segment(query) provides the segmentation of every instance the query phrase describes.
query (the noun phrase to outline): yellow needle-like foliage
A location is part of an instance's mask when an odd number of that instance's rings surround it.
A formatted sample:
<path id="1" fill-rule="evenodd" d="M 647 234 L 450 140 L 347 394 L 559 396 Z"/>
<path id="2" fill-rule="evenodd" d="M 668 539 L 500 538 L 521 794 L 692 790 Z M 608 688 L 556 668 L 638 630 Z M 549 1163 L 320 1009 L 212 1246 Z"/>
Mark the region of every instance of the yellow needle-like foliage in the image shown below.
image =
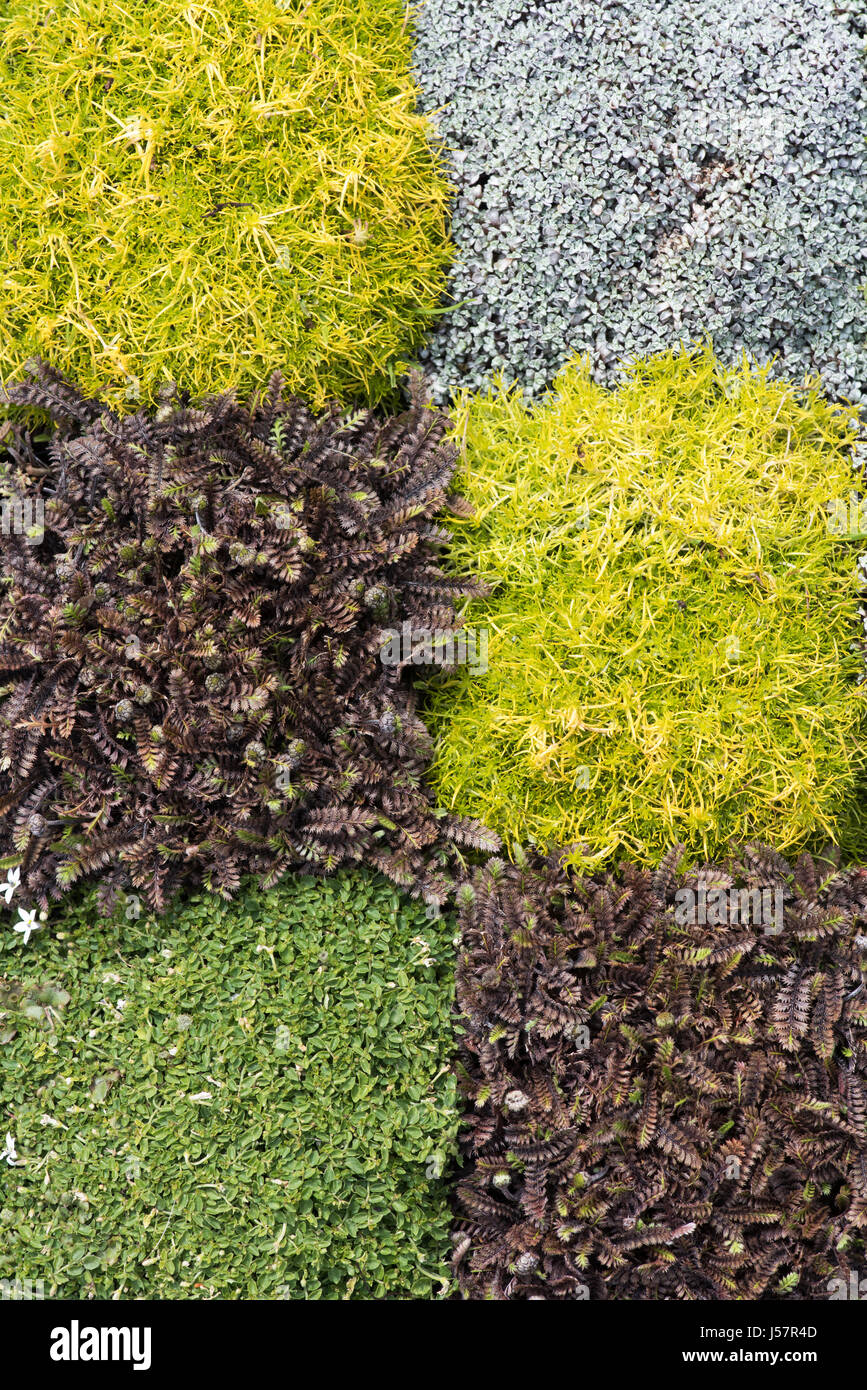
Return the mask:
<path id="1" fill-rule="evenodd" d="M 429 684 L 426 716 L 437 739 L 436 782 L 442 804 L 481 819 L 512 841 L 585 845 L 599 859 L 623 851 L 653 860 L 677 839 L 705 858 L 735 839 L 764 838 L 781 850 L 830 839 L 863 853 L 867 839 L 858 793 L 864 775 L 867 735 L 858 603 L 857 547 L 834 532 L 828 503 L 848 496 L 853 485 L 850 413 L 827 402 L 816 388 L 797 390 L 749 366 L 727 371 L 706 350 L 667 353 L 638 364 L 616 392 L 596 386 L 577 362 L 564 369 L 550 395 L 534 408 L 501 383 L 485 397 L 462 397 L 454 433 L 466 446 L 459 486 L 478 508 L 475 520 L 453 522 L 453 568 L 493 583 L 492 596 L 471 606 L 468 625 L 488 629 L 488 671 L 464 667 Z"/>
<path id="2" fill-rule="evenodd" d="M 198 397 L 207 391 L 250 387 L 279 365 L 290 389 L 320 407 L 327 397 L 377 399 L 390 389 L 436 312 L 450 255 L 447 236 L 449 193 L 409 69 L 412 36 L 408 13 L 398 0 L 224 0 L 184 4 L 174 0 L 8 0 L 0 13 L 0 247 L 3 313 L 0 317 L 0 376 L 7 379 L 34 353 L 117 405 L 152 399 L 161 383 L 173 378 Z"/>

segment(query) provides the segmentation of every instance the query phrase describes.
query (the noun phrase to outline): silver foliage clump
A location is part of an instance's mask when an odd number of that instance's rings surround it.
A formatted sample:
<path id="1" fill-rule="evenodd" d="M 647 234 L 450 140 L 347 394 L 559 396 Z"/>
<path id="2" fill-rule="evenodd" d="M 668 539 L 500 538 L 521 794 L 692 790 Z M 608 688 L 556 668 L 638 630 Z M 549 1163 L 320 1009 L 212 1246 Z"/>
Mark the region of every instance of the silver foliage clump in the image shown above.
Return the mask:
<path id="1" fill-rule="evenodd" d="M 435 397 L 444 401 L 458 386 L 481 387 L 497 370 L 537 394 L 573 352 L 588 352 L 596 380 L 615 381 L 622 361 L 707 335 L 724 361 L 735 361 L 745 351 L 761 363 L 778 357 L 777 373 L 795 379 L 820 371 L 829 393 L 867 402 L 867 170 L 863 49 L 867 0 L 456 0 L 425 0 L 417 19 L 416 67 L 424 101 L 446 146 L 457 188 L 453 229 L 458 255 L 449 292 L 457 306 L 440 322 L 422 359 Z"/>

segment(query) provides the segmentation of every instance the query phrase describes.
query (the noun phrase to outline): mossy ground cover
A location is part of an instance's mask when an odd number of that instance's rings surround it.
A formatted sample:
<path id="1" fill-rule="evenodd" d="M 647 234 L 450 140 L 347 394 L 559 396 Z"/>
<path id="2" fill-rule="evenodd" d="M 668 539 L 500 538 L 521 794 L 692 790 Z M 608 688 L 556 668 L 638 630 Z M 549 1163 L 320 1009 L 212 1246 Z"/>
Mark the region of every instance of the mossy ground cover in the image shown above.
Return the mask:
<path id="1" fill-rule="evenodd" d="M 865 759 L 863 656 L 852 647 L 859 634 L 856 548 L 829 528 L 828 501 L 850 496 L 852 419 L 812 389 L 797 391 L 748 366 L 724 371 L 706 350 L 665 353 L 636 365 L 617 392 L 598 387 L 576 363 L 561 373 L 551 394 L 535 408 L 502 383 L 483 397 L 463 396 L 455 430 L 466 446 L 460 486 L 477 508 L 475 519 L 455 521 L 451 557 L 457 571 L 492 582 L 492 597 L 472 605 L 468 622 L 489 632 L 488 673 L 463 668 L 429 688 L 426 718 L 437 740 L 435 779 L 442 804 L 481 819 L 509 839 L 584 845 L 600 859 L 619 851 L 654 858 L 675 840 L 705 858 L 733 838 L 769 840 L 782 850 L 832 838 L 850 851 L 865 850 L 864 816 L 857 806 Z"/>
<path id="2" fill-rule="evenodd" d="M 231 905 L 200 894 L 160 917 L 98 922 L 92 893 L 79 899 L 26 946 L 7 929 L 0 936 L 0 1135 L 11 1134 L 19 1161 L 0 1170 L 0 1279 L 43 1280 L 46 1298 L 257 1298 L 434 1297 L 444 1289 L 449 1217 L 445 1184 L 438 1176 L 454 1147 L 457 1125 L 450 1065 L 454 919 L 433 920 L 379 877 L 359 871 L 324 880 L 293 878 L 267 893 L 245 893 Z"/>
<path id="3" fill-rule="evenodd" d="M 409 73 L 412 35 L 404 5 L 393 0 L 228 0 L 183 6 L 164 0 L 80 0 L 57 7 L 44 0 L 11 0 L 0 17 L 0 74 L 4 93 L 0 122 L 0 240 L 4 311 L 0 328 L 0 377 L 12 376 L 28 356 L 37 353 L 115 403 L 152 398 L 160 383 L 172 377 L 194 393 L 255 384 L 278 364 L 290 389 L 320 406 L 327 396 L 379 398 L 390 387 L 436 312 L 449 256 L 447 233 L 448 194 Z"/>

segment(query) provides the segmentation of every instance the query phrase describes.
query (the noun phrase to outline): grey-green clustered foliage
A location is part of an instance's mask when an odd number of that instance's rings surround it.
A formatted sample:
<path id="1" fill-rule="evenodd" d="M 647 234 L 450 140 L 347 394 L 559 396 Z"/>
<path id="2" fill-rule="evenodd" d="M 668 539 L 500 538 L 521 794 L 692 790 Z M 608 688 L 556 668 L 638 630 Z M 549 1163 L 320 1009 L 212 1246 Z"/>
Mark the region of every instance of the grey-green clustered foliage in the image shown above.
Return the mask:
<path id="1" fill-rule="evenodd" d="M 867 0 L 551 0 L 426 0 L 418 16 L 417 76 L 450 156 L 457 187 L 453 232 L 459 255 L 449 291 L 458 306 L 441 321 L 424 359 L 433 392 L 442 401 L 458 386 L 481 387 L 497 370 L 537 394 L 573 352 L 589 352 L 596 380 L 616 380 L 620 361 L 709 334 L 720 357 L 730 363 L 744 350 L 792 380 L 820 370 L 829 393 L 867 401 L 867 173 L 863 50 Z"/>

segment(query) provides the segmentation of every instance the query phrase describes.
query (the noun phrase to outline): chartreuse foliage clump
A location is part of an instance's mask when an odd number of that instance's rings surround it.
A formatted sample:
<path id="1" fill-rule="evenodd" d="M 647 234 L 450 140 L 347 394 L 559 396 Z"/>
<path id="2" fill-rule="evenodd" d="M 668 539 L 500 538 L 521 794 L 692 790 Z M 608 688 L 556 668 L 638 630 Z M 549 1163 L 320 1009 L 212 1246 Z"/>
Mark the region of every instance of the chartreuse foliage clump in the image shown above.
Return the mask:
<path id="1" fill-rule="evenodd" d="M 253 383 L 278 363 L 291 389 L 320 407 L 329 396 L 379 398 L 390 386 L 436 311 L 448 261 L 448 192 L 410 74 L 411 32 L 399 0 L 218 0 L 212 5 L 180 6 L 167 0 L 82 0 L 58 7 L 44 0 L 10 0 L 0 17 L 0 207 L 4 315 L 0 327 L 0 376 L 9 377 L 34 352 L 115 403 L 152 398 L 159 383 L 176 378 L 194 394 Z"/>
<path id="2" fill-rule="evenodd" d="M 609 393 L 571 363 L 536 409 L 500 382 L 486 396 L 461 398 L 455 431 L 466 442 L 461 488 L 477 509 L 475 519 L 452 521 L 455 568 L 494 585 L 490 597 L 472 604 L 468 622 L 489 630 L 488 674 L 463 669 L 429 691 L 427 722 L 437 740 L 435 780 L 443 805 L 477 816 L 511 840 L 583 845 L 600 859 L 618 850 L 653 857 L 677 840 L 704 857 L 733 838 L 772 840 L 782 851 L 821 838 L 864 850 L 864 821 L 856 802 L 866 755 L 863 656 L 856 650 L 858 583 L 855 550 L 829 526 L 829 500 L 848 498 L 852 484 L 852 416 L 811 388 L 796 390 L 747 365 L 727 371 L 705 350 L 666 353 L 634 365 L 618 390 Z"/>
<path id="3" fill-rule="evenodd" d="M 248 892 L 230 905 L 208 894 L 195 895 L 157 920 L 136 911 L 131 898 L 111 930 L 98 923 L 93 894 L 81 897 L 22 950 L 19 936 L 0 934 L 0 1129 L 13 1137 L 18 1163 L 6 1167 L 0 1197 L 0 1279 L 43 1280 L 46 1298 L 429 1298 L 447 1289 L 449 1206 L 443 1172 L 455 1150 L 457 1121 L 450 1066 L 454 918 L 432 919 L 377 875 L 355 870 L 332 879 L 296 877 L 268 893 Z"/>

